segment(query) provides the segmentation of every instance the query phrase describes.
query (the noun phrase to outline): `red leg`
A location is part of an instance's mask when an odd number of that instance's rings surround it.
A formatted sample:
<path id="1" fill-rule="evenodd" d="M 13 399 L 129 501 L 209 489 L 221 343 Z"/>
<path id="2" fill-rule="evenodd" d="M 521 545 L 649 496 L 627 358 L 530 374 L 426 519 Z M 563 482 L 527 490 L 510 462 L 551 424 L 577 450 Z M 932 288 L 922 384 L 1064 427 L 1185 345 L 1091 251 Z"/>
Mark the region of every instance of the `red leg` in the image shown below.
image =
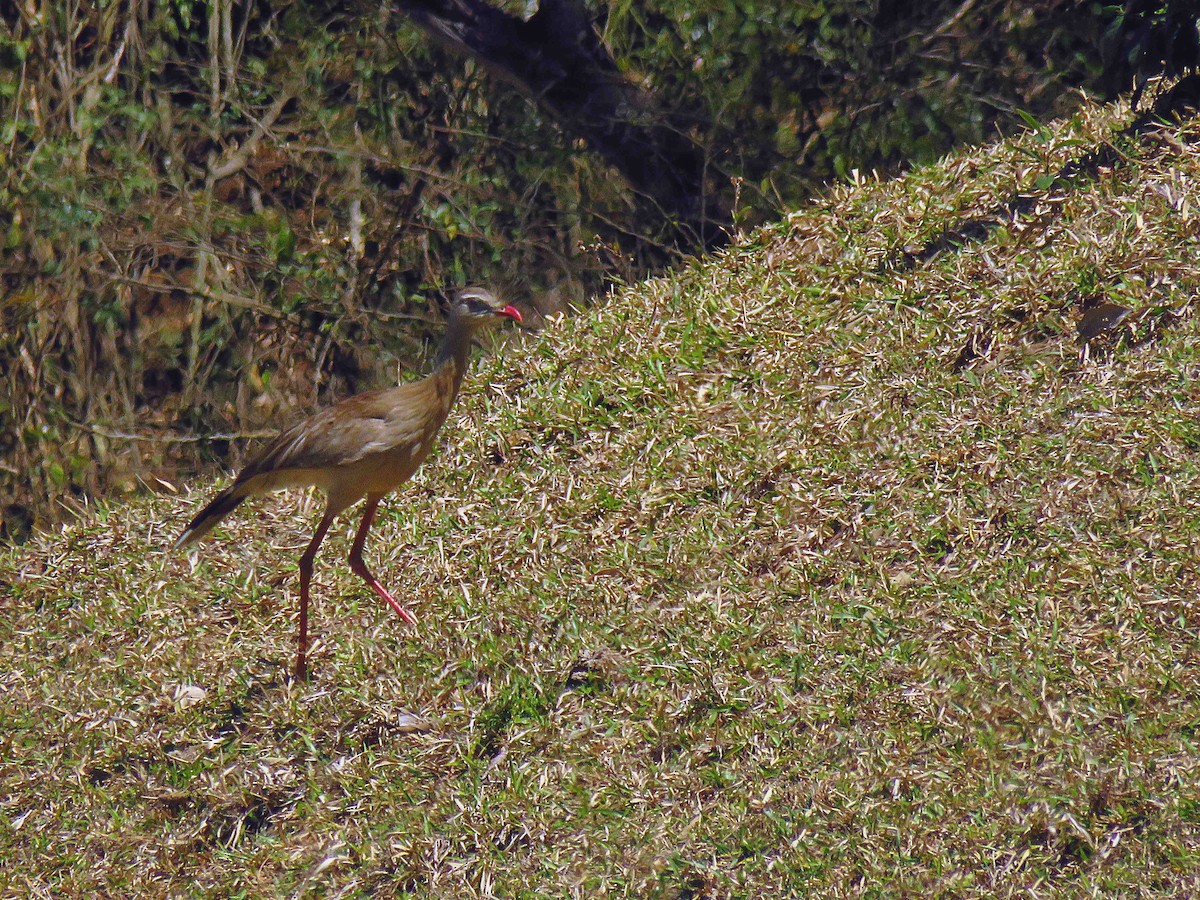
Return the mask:
<path id="1" fill-rule="evenodd" d="M 349 556 L 349 562 L 352 570 L 366 581 L 379 596 L 393 608 L 403 621 L 413 625 L 417 625 L 417 619 L 399 604 L 397 600 L 377 581 L 367 568 L 362 558 L 362 552 L 366 537 L 373 521 L 376 510 L 380 502 L 380 498 L 369 498 Z"/>
<path id="2" fill-rule="evenodd" d="M 299 682 L 307 680 L 306 658 L 307 646 L 309 590 L 315 556 L 322 541 L 336 514 L 327 507 L 322 519 L 300 561 L 300 606 L 298 652 L 294 675 Z"/>

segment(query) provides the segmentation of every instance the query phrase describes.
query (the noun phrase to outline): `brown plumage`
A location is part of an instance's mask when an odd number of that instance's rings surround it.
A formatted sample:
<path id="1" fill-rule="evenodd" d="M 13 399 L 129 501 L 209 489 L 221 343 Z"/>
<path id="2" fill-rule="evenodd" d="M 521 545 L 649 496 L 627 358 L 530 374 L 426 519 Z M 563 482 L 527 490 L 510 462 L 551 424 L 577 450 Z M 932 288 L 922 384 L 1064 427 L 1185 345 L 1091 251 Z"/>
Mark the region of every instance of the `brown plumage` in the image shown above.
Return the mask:
<path id="1" fill-rule="evenodd" d="M 362 549 L 381 498 L 408 480 L 428 455 L 457 395 L 468 363 L 474 334 L 505 317 L 521 322 L 520 313 L 482 288 L 469 288 L 458 294 L 450 309 L 446 332 L 432 373 L 422 380 L 352 397 L 320 411 L 276 436 L 242 471 L 232 483 L 197 514 L 174 545 L 183 548 L 205 537 L 220 521 L 247 498 L 285 488 L 317 486 L 327 494 L 326 510 L 301 560 L 299 646 L 295 671 L 297 679 L 306 679 L 307 616 L 313 559 L 332 521 L 342 511 L 365 497 L 366 505 L 349 557 L 350 566 L 405 621 L 415 625 L 416 619 L 372 576 L 362 559 Z"/>

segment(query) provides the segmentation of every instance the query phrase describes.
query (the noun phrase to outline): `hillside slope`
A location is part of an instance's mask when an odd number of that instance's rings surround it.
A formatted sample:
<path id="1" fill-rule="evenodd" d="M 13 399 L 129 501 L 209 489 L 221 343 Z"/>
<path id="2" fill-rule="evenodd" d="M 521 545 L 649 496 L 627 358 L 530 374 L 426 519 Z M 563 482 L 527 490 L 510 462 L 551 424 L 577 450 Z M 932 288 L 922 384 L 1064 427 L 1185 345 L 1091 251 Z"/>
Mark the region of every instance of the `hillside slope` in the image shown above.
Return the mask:
<path id="1" fill-rule="evenodd" d="M 861 182 L 685 271 L 625 290 L 599 309 L 553 326 L 518 351 L 480 361 L 434 459 L 384 513 L 367 550 L 376 572 L 422 620 L 407 630 L 343 566 L 353 522 L 341 522 L 318 558 L 312 683 L 289 684 L 297 560 L 320 504 L 283 495 L 238 512 L 195 557 L 171 556 L 167 546 L 213 485 L 110 508 L 0 559 L 0 886 L 44 896 L 107 894 L 518 896 L 883 896 L 915 891 L 954 896 L 1181 896 L 1200 889 L 1200 464 L 1197 323 L 1190 306 L 1200 280 L 1198 122 L 1119 147 L 1119 165 L 1039 200 L 1029 216 L 912 269 L 887 265 L 902 250 L 1050 180 L 1066 161 L 1114 134 L 1129 113 L 1107 107 L 887 183 Z M 1098 337 L 1081 347 L 1077 325 Z"/>

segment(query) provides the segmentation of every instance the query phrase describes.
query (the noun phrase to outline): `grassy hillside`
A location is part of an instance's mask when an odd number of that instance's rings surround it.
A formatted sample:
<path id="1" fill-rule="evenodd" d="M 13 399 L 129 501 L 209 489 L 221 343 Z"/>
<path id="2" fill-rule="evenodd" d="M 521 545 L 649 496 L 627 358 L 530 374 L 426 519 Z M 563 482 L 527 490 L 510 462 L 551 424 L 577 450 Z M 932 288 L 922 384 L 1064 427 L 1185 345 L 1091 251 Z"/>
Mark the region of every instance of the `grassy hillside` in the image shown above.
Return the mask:
<path id="1" fill-rule="evenodd" d="M 1043 194 L 1031 215 L 910 270 L 885 264 L 899 251 L 1044 184 L 1070 159 L 1114 135 L 1129 113 L 1097 108 L 1051 130 L 958 156 L 894 182 L 854 184 L 708 262 L 620 293 L 604 306 L 479 361 L 436 457 L 384 513 L 367 550 L 377 572 L 422 619 L 407 629 L 343 565 L 354 522 L 340 522 L 317 562 L 313 681 L 291 684 L 297 560 L 319 512 L 319 499 L 281 495 L 239 512 L 198 555 L 171 555 L 167 546 L 214 484 L 112 507 L 0 559 L 0 887 L 31 895 L 394 896 L 958 896 L 1184 896 L 1200 890 L 1200 358 L 1192 299 L 1200 282 L 1198 123 L 1118 146 L 1118 164 L 1070 190 Z M 1098 337 L 1080 346 L 1078 324 Z"/>

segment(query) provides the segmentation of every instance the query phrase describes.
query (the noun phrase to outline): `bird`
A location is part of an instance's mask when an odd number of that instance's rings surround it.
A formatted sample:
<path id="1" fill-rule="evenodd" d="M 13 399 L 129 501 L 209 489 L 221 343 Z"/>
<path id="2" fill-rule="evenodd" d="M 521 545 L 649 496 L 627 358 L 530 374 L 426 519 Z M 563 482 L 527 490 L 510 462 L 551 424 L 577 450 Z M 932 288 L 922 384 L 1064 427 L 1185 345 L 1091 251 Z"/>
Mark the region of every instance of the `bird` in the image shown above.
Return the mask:
<path id="1" fill-rule="evenodd" d="M 244 467 L 234 480 L 197 514 L 175 542 L 176 550 L 188 547 L 201 539 L 246 499 L 282 489 L 315 486 L 327 496 L 324 513 L 300 561 L 300 597 L 298 651 L 293 675 L 299 681 L 307 681 L 308 611 L 313 561 L 330 525 L 339 514 L 364 498 L 365 505 L 349 557 L 349 565 L 407 624 L 416 625 L 417 619 L 379 583 L 363 561 L 362 550 L 382 498 L 409 480 L 433 448 L 436 437 L 458 395 L 476 334 L 507 318 L 522 323 L 521 313 L 483 287 L 469 287 L 458 292 L 449 306 L 445 333 L 430 374 L 419 380 L 353 396 L 321 410 L 278 434 Z"/>

